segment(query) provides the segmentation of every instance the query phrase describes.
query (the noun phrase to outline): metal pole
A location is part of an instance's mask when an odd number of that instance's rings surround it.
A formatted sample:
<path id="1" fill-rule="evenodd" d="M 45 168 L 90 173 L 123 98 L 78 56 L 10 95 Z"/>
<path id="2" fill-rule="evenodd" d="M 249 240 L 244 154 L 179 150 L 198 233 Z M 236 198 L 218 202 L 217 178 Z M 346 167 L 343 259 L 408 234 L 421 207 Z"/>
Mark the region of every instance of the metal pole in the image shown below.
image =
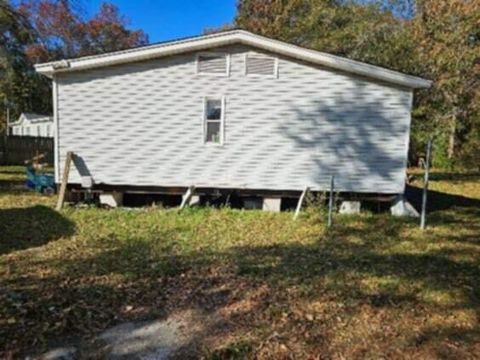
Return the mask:
<path id="1" fill-rule="evenodd" d="M 426 210 L 427 206 L 428 188 L 429 178 L 430 160 L 431 152 L 432 140 L 431 138 L 428 142 L 427 146 L 426 159 L 425 169 L 424 182 L 422 198 L 422 202 L 421 219 L 420 227 L 422 230 L 425 229 L 426 223 Z"/>
<path id="2" fill-rule="evenodd" d="M 333 205 L 333 201 L 334 183 L 334 176 L 331 176 L 330 183 L 330 195 L 329 200 L 328 219 L 328 227 L 331 227 L 332 225 L 332 219 Z"/>
<path id="3" fill-rule="evenodd" d="M 6 131 L 5 133 L 7 137 L 9 134 L 10 126 L 9 128 L 10 120 L 10 109 L 7 103 L 7 107 L 6 124 Z"/>
<path id="4" fill-rule="evenodd" d="M 4 98 L 5 114 L 6 127 L 5 130 L 5 137 L 8 136 L 9 126 L 9 122 L 10 113 L 8 103 L 8 101 L 6 97 Z"/>

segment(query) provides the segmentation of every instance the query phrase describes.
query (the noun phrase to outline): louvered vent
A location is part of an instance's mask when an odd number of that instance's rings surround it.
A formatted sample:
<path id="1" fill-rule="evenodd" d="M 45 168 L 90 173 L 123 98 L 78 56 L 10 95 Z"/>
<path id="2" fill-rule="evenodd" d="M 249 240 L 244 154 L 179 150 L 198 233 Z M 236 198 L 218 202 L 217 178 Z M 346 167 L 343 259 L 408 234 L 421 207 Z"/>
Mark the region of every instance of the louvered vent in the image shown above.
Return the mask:
<path id="1" fill-rule="evenodd" d="M 215 55 L 199 55 L 198 60 L 198 73 L 223 74 L 227 74 L 227 59 L 226 55 Z"/>
<path id="2" fill-rule="evenodd" d="M 246 61 L 246 75 L 255 75 L 276 76 L 275 58 L 259 57 L 253 57 L 247 56 Z"/>

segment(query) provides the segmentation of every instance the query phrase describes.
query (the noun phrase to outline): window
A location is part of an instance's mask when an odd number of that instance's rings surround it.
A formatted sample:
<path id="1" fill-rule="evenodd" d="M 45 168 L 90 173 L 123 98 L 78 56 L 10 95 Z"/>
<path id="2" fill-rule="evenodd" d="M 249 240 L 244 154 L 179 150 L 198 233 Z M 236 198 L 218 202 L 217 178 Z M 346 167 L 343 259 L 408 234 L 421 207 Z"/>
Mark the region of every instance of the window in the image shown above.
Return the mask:
<path id="1" fill-rule="evenodd" d="M 37 125 L 36 130 L 37 128 L 37 136 L 41 136 L 41 130 L 40 125 Z"/>
<path id="2" fill-rule="evenodd" d="M 225 102 L 225 98 L 224 97 L 220 98 L 206 98 L 204 104 L 204 143 L 210 143 L 223 144 L 223 126 L 224 122 Z"/>
<path id="3" fill-rule="evenodd" d="M 26 127 L 25 129 L 27 137 L 28 136 L 30 135 L 30 127 Z"/>
<path id="4" fill-rule="evenodd" d="M 52 136 L 51 133 L 51 129 L 50 125 L 47 125 L 46 128 L 46 136 L 48 137 Z"/>
<path id="5" fill-rule="evenodd" d="M 275 58 L 258 55 L 245 55 L 245 75 L 254 75 L 265 76 L 278 77 L 278 60 Z"/>
<path id="6" fill-rule="evenodd" d="M 222 76 L 229 76 L 229 57 L 227 54 L 209 53 L 206 53 L 197 55 L 197 74 L 210 74 Z"/>

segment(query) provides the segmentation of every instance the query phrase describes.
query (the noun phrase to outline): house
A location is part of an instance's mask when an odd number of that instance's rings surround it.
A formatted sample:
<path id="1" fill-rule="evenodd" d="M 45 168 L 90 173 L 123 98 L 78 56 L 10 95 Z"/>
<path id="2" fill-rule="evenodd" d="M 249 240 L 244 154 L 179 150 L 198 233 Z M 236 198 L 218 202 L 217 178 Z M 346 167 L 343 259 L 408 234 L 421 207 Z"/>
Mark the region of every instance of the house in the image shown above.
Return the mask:
<path id="1" fill-rule="evenodd" d="M 75 152 L 75 168 L 69 179 L 69 187 L 79 186 L 88 177 L 98 191 L 184 193 L 189 186 L 196 186 L 196 194 L 231 191 L 262 196 L 275 208 L 279 207 L 281 197 L 299 195 L 306 186 L 312 191 L 324 191 L 330 188 L 330 177 L 335 177 L 335 191 L 350 194 L 400 195 L 404 193 L 413 95 L 415 89 L 429 88 L 430 81 L 371 65 L 289 44 L 240 30 L 195 37 L 104 54 L 36 65 L 38 72 L 51 78 L 53 82 L 54 116 L 56 143 L 55 157 L 56 181 L 60 181 L 67 151 Z"/>
<path id="2" fill-rule="evenodd" d="M 12 135 L 24 136 L 47 137 L 54 137 L 54 128 L 53 117 L 47 115 L 43 115 L 34 113 L 22 113 L 17 121 L 9 123 L 10 133 Z"/>

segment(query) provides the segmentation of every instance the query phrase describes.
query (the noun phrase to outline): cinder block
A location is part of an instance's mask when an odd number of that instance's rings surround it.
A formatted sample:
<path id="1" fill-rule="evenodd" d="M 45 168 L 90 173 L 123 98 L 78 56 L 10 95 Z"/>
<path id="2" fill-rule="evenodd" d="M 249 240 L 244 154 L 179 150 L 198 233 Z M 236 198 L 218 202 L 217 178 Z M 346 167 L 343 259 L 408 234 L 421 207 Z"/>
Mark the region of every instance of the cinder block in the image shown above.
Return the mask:
<path id="1" fill-rule="evenodd" d="M 361 209 L 361 205 L 360 201 L 342 201 L 339 211 L 340 214 L 359 214 Z"/>
<path id="2" fill-rule="evenodd" d="M 93 184 L 93 180 L 91 176 L 82 176 L 81 179 L 81 186 L 88 189 L 92 188 Z"/>
<path id="3" fill-rule="evenodd" d="M 263 205 L 262 209 L 265 211 L 280 212 L 281 208 L 281 198 L 265 198 L 267 197 L 263 198 Z"/>
<path id="4" fill-rule="evenodd" d="M 200 196 L 196 195 L 192 195 L 189 201 L 189 206 L 198 205 L 200 202 Z"/>
<path id="5" fill-rule="evenodd" d="M 108 206 L 114 208 L 121 206 L 123 203 L 123 193 L 119 192 L 114 192 L 110 193 L 106 193 L 100 194 L 100 204 Z"/>
<path id="6" fill-rule="evenodd" d="M 390 209 L 391 209 L 391 214 L 394 216 L 410 217 L 414 217 L 418 218 L 419 214 L 415 208 L 407 201 L 405 199 L 403 195 L 399 195 L 394 201 L 393 204 Z"/>

